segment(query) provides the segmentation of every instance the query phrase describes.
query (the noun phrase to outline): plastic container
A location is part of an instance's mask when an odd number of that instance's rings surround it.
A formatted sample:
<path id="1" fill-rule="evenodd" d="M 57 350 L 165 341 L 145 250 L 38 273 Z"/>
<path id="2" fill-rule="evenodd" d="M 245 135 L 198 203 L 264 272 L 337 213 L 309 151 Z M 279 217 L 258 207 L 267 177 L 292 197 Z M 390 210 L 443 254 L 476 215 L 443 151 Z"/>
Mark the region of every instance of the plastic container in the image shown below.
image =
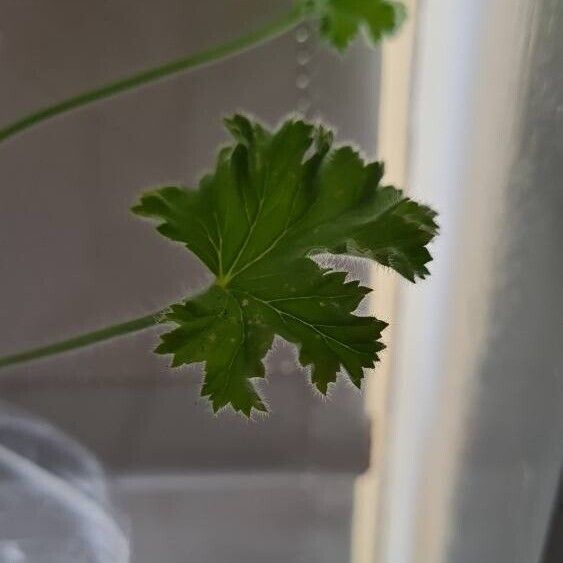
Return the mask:
<path id="1" fill-rule="evenodd" d="M 84 448 L 46 422 L 0 402 L 0 563 L 127 563 L 129 559 L 129 545 L 127 537 L 116 521 L 109 502 L 103 470 L 93 456 Z"/>

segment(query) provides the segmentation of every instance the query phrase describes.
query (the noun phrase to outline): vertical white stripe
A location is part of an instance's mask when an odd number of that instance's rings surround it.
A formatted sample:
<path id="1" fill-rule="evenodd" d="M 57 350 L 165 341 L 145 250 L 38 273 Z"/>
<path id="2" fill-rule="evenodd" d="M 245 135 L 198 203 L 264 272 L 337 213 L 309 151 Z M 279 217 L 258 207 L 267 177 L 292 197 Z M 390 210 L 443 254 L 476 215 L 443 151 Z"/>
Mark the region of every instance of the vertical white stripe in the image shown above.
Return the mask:
<path id="1" fill-rule="evenodd" d="M 381 361 L 366 380 L 365 404 L 367 413 L 371 420 L 371 462 L 369 470 L 356 481 L 352 534 L 352 551 L 351 562 L 356 563 L 372 563 L 379 559 L 378 554 L 382 553 L 385 539 L 384 522 L 380 518 L 380 511 L 385 495 L 385 481 L 383 477 L 383 460 L 387 445 L 387 404 L 389 380 L 393 364 L 394 350 L 393 336 L 394 332 L 394 316 L 397 282 L 397 274 L 382 268 L 373 268 L 372 285 L 375 289 L 372 299 L 372 310 L 375 316 L 390 323 L 384 332 L 383 339 L 388 348 L 381 356 Z M 385 183 L 408 189 L 406 185 L 408 146 L 409 142 L 408 133 L 413 52 L 416 30 L 416 10 L 417 0 L 407 0 L 408 19 L 396 37 L 384 40 L 381 49 L 381 66 L 378 126 L 377 159 L 385 162 Z"/>

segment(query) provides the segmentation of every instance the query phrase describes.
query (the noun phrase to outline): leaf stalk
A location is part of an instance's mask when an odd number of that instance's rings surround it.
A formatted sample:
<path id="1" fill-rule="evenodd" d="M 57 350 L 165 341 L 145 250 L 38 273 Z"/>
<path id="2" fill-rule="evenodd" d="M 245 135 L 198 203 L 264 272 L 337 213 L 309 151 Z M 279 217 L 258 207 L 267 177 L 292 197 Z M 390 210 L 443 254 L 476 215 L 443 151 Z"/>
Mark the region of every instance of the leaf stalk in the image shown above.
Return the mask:
<path id="1" fill-rule="evenodd" d="M 49 345 L 28 350 L 14 354 L 0 357 L 0 369 L 13 365 L 32 361 L 80 348 L 135 332 L 166 322 L 165 313 L 166 309 L 147 315 L 98 330 L 90 332 L 74 337 Z"/>
<path id="2" fill-rule="evenodd" d="M 22 132 L 57 116 L 71 111 L 186 71 L 204 66 L 239 54 L 276 37 L 292 29 L 306 17 L 306 12 L 296 5 L 293 9 L 279 19 L 269 23 L 262 27 L 222 44 L 189 56 L 178 59 L 113 82 L 41 109 L 15 121 L 0 129 L 0 144 Z M 80 348 L 142 330 L 161 323 L 165 322 L 164 311 L 159 312 L 121 323 L 42 347 L 35 348 L 0 358 L 0 369 L 13 365 L 32 361 Z M 224 276 L 224 286 L 228 283 L 230 277 Z"/>
<path id="3" fill-rule="evenodd" d="M 227 42 L 192 55 L 187 56 L 132 75 L 43 108 L 15 121 L 0 129 L 0 143 L 26 130 L 54 117 L 153 82 L 193 69 L 197 68 L 237 55 L 257 45 L 270 40 L 293 28 L 306 17 L 306 12 L 300 6 L 296 6 L 279 19 L 269 23 L 262 27 Z"/>

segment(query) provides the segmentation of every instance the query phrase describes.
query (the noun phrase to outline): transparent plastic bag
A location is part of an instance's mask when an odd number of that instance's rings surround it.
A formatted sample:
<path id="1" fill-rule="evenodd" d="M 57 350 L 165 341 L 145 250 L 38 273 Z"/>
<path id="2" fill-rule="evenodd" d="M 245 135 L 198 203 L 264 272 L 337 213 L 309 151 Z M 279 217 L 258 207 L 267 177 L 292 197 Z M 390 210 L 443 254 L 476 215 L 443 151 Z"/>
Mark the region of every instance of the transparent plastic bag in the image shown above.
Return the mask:
<path id="1" fill-rule="evenodd" d="M 99 464 L 87 450 L 43 420 L 29 415 L 0 401 L 0 563 L 127 563 L 129 559 L 129 544 L 126 536 L 112 514 L 103 471 Z"/>

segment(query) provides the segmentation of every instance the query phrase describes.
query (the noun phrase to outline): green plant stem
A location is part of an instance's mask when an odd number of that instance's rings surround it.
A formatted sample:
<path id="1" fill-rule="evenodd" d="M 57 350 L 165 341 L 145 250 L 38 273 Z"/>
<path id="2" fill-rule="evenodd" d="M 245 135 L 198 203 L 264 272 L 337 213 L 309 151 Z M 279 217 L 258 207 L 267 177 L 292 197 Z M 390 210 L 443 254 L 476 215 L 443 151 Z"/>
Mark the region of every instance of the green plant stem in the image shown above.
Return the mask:
<path id="1" fill-rule="evenodd" d="M 209 49 L 130 76 L 41 109 L 8 125 L 0 130 L 0 143 L 31 127 L 56 116 L 155 81 L 229 57 L 236 55 L 285 32 L 294 27 L 304 18 L 303 10 L 295 7 L 278 20 L 271 22 L 259 29 L 238 37 L 221 45 L 213 47 Z"/>
<path id="2" fill-rule="evenodd" d="M 91 332 L 46 346 L 32 349 L 11 355 L 0 357 L 0 369 L 12 365 L 27 362 L 62 353 L 75 349 L 85 347 L 103 341 L 142 330 L 161 323 L 165 321 L 163 315 L 164 311 L 160 311 L 155 313 L 141 317 L 122 323 L 117 324 L 95 331 Z"/>

